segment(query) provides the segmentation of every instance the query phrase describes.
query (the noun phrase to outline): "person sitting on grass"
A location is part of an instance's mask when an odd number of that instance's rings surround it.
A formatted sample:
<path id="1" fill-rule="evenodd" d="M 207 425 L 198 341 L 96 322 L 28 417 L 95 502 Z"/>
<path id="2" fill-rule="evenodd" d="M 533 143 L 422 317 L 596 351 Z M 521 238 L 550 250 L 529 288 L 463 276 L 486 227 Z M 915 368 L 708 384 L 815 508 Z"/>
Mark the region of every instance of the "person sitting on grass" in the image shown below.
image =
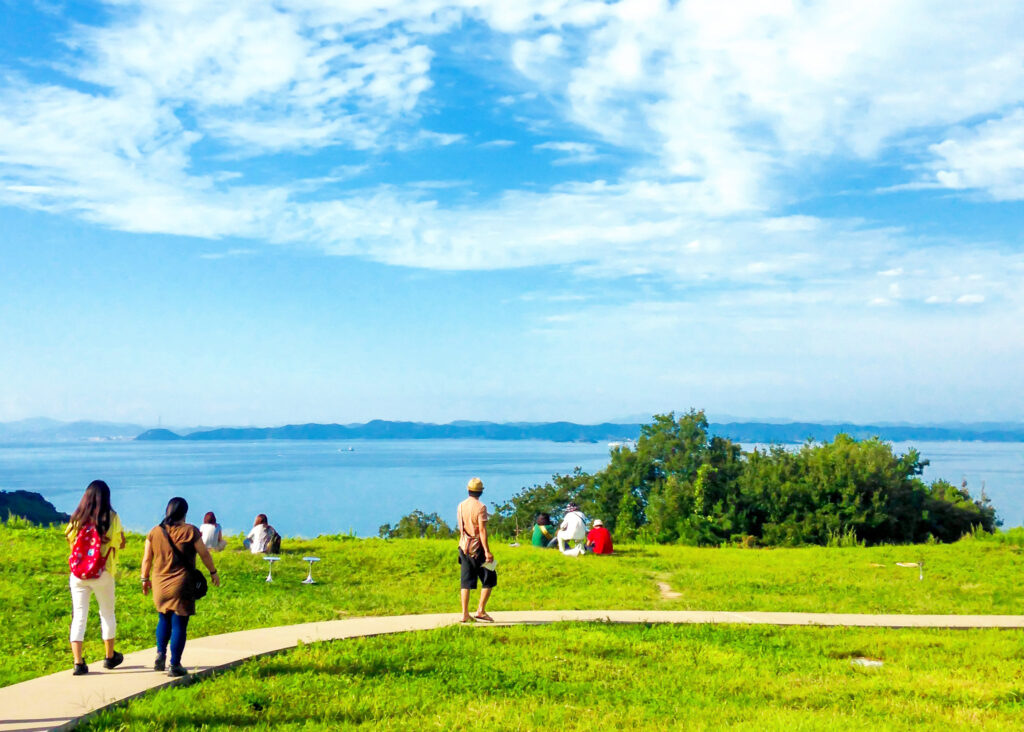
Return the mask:
<path id="1" fill-rule="evenodd" d="M 557 542 L 551 527 L 550 515 L 546 513 L 538 513 L 532 536 L 532 546 L 545 548 L 554 546 Z"/>
<path id="2" fill-rule="evenodd" d="M 587 535 L 586 542 L 587 550 L 597 555 L 613 553 L 613 545 L 610 533 L 604 525 L 603 521 L 599 519 L 595 519 L 593 523 L 593 527 Z"/>
<path id="3" fill-rule="evenodd" d="M 254 554 L 260 553 L 279 554 L 281 538 L 274 528 L 269 525 L 267 515 L 261 513 L 256 516 L 253 527 L 242 544 Z"/>
<path id="4" fill-rule="evenodd" d="M 222 529 L 213 512 L 207 512 L 204 518 L 204 522 L 200 528 L 201 535 L 204 543 L 210 551 L 222 551 L 227 547 L 227 542 L 223 535 Z"/>
<path id="5" fill-rule="evenodd" d="M 578 556 L 585 552 L 585 542 L 587 530 L 586 526 L 587 520 L 585 516 L 574 502 L 570 502 L 567 507 L 567 512 L 563 518 L 556 535 L 559 550 L 566 556 Z M 571 541 L 574 546 L 570 549 L 566 549 L 566 544 Z"/>

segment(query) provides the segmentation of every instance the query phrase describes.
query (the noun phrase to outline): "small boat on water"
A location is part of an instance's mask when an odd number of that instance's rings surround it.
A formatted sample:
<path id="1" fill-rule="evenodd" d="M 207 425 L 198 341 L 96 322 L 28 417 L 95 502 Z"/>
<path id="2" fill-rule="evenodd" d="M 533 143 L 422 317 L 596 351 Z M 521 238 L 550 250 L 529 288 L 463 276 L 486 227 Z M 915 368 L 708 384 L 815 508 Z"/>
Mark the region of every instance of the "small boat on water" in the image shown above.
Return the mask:
<path id="1" fill-rule="evenodd" d="M 636 448 L 636 440 L 624 440 L 622 441 L 612 441 L 607 443 L 610 450 L 619 449 L 627 449 L 632 450 Z"/>

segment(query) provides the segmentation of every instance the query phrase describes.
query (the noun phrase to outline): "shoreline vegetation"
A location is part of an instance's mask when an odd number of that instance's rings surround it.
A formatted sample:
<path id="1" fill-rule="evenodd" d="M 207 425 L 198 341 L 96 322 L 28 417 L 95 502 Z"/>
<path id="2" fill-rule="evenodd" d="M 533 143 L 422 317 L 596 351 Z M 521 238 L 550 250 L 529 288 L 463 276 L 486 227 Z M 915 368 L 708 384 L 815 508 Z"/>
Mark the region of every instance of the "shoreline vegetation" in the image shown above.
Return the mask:
<path id="1" fill-rule="evenodd" d="M 807 442 L 796 451 L 776 444 L 747 451 L 730 439 L 712 435 L 704 412 L 693 410 L 683 415 L 656 415 L 651 423 L 642 426 L 636 442 L 613 447 L 609 465 L 593 474 L 577 470 L 523 490 L 494 509 L 489 526 L 494 535 L 513 538 L 527 536 L 538 513 L 550 513 L 557 523 L 566 504 L 574 501 L 590 519 L 601 518 L 617 541 L 700 546 L 849 546 L 956 541 L 965 535 L 980 532 L 991 533 L 1000 523 L 987 496 L 972 497 L 965 483 L 958 487 L 942 479 L 926 483 L 920 477 L 928 463 L 914 448 L 898 456 L 890 444 L 876 437 L 860 440 L 842 433 L 829 442 Z M 381 537 L 452 536 L 452 528 L 436 514 L 416 510 L 394 525 L 384 524 L 379 531 Z"/>

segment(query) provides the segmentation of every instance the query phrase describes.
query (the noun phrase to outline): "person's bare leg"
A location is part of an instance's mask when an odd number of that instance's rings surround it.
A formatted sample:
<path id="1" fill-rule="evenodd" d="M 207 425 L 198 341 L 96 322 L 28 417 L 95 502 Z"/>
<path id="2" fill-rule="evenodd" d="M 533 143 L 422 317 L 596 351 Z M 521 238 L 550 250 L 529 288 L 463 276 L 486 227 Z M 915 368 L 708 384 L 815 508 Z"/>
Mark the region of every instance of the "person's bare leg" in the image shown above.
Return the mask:
<path id="1" fill-rule="evenodd" d="M 462 617 L 462 621 L 466 622 L 470 621 L 469 609 L 470 590 L 466 589 L 461 589 L 461 593 L 460 597 L 461 601 Z"/>
<path id="2" fill-rule="evenodd" d="M 103 640 L 105 651 L 105 658 L 110 658 L 114 655 L 115 649 L 115 639 L 105 639 Z"/>
<path id="3" fill-rule="evenodd" d="M 70 643 L 74 661 L 75 664 L 79 664 L 83 663 L 83 641 L 71 641 Z"/>
<path id="4" fill-rule="evenodd" d="M 481 591 L 479 604 L 477 614 L 479 616 L 485 616 L 486 614 L 485 608 L 493 588 L 482 588 Z"/>

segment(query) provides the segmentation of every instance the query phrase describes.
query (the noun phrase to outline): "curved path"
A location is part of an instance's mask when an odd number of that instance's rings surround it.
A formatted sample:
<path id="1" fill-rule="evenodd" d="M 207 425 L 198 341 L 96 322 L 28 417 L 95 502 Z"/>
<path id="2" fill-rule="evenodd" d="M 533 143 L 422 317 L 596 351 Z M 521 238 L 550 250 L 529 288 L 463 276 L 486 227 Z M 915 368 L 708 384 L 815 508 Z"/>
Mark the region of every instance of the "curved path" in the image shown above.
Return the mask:
<path id="1" fill-rule="evenodd" d="M 126 654 L 124 664 L 112 672 L 104 670 L 100 661 L 91 664 L 88 676 L 72 677 L 70 669 L 0 689 L 0 731 L 21 730 L 36 732 L 70 726 L 91 713 L 159 687 L 183 681 L 152 671 L 154 648 Z M 592 621 L 626 623 L 681 623 L 916 628 L 985 628 L 1024 629 L 1024 616 L 976 615 L 885 615 L 761 612 L 643 611 L 589 610 L 585 611 L 525 611 L 494 613 L 496 623 L 474 623 L 475 627 L 518 624 L 545 624 L 567 621 Z M 383 617 L 367 617 L 256 629 L 189 639 L 184 659 L 193 675 L 229 667 L 250 658 L 290 649 L 302 643 L 433 629 L 458 623 L 459 614 L 448 613 Z"/>

